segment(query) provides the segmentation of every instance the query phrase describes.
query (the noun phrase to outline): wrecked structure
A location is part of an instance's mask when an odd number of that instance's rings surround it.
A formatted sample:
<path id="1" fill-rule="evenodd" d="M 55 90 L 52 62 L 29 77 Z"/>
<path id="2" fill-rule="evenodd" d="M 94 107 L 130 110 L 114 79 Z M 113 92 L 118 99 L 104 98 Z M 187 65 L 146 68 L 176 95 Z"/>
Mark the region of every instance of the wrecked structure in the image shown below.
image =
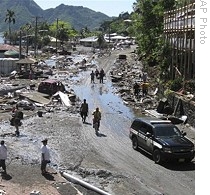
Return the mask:
<path id="1" fill-rule="evenodd" d="M 82 61 L 85 57 L 83 54 L 80 59 L 76 54 L 75 56 L 71 56 L 71 60 L 68 60 L 68 58 L 63 57 L 61 61 L 60 56 L 53 60 L 58 64 L 57 68 L 53 68 L 49 65 L 40 66 L 36 60 L 30 58 L 20 59 L 14 60 L 13 68 L 11 71 L 15 72 L 12 77 L 10 71 L 8 70 L 8 75 L 3 75 L 0 79 L 1 84 L 0 89 L 0 111 L 1 115 L 0 120 L 4 118 L 11 118 L 11 112 L 15 105 L 19 105 L 19 109 L 24 111 L 24 116 L 28 116 L 32 114 L 40 114 L 41 112 L 45 112 L 52 111 L 55 106 L 58 109 L 71 110 L 69 111 L 78 113 L 77 109 L 79 108 L 77 105 L 76 96 L 69 86 L 70 84 L 67 79 L 66 82 L 61 82 L 63 78 L 69 78 L 73 75 L 75 75 L 81 71 Z M 35 76 L 29 77 L 31 72 Z M 40 76 L 36 74 L 40 72 Z"/>
<path id="2" fill-rule="evenodd" d="M 164 33 L 165 41 L 170 43 L 170 47 L 172 51 L 171 56 L 172 56 L 170 66 L 170 75 L 171 79 L 175 79 L 175 75 L 183 76 L 184 80 L 195 79 L 195 0 L 185 0 L 185 6 L 175 9 L 170 10 L 164 13 Z"/>
<path id="3" fill-rule="evenodd" d="M 195 108 L 194 95 L 189 93 L 183 94 L 179 92 L 171 91 L 167 94 L 164 94 L 163 86 L 158 83 L 152 76 L 142 71 L 143 66 L 140 61 L 135 61 L 135 54 L 131 54 L 131 60 L 130 57 L 125 59 L 117 58 L 110 72 L 110 76 L 113 83 L 113 85 L 117 87 L 117 93 L 119 93 L 125 104 L 130 106 L 137 111 L 139 110 L 142 114 L 156 116 L 154 117 L 165 119 L 170 119 L 177 123 L 188 123 L 192 126 L 196 125 L 195 124 Z M 146 82 L 148 85 L 148 92 L 145 96 L 143 93 L 143 89 L 142 88 L 144 81 L 143 75 L 147 75 Z M 138 97 L 134 93 L 133 86 L 135 85 L 136 82 L 140 87 L 140 91 Z M 161 111 L 160 105 L 164 98 L 167 103 Z M 124 56 L 123 52 L 120 56 Z"/>
<path id="4" fill-rule="evenodd" d="M 16 62 L 20 59 L 16 58 L 0 58 L 0 73 L 2 76 L 5 75 L 7 76 L 10 75 L 11 72 L 15 70 L 16 70 Z"/>

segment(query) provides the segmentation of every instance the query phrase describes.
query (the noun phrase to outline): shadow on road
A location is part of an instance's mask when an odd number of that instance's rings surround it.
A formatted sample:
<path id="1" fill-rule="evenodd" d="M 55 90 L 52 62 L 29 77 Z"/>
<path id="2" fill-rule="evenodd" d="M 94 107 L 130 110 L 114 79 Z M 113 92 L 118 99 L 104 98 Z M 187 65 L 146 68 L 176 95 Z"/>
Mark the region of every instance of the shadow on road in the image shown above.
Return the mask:
<path id="1" fill-rule="evenodd" d="M 8 174 L 1 173 L 2 178 L 3 180 L 7 180 L 7 181 L 12 179 L 12 177 Z"/>
<path id="2" fill-rule="evenodd" d="M 183 162 L 171 161 L 167 161 L 169 162 L 164 162 L 158 165 L 165 167 L 167 169 L 168 169 L 176 171 L 190 171 L 195 170 L 195 163 L 194 161 L 190 162 Z M 153 161 L 153 159 L 152 155 L 151 155 L 140 149 L 136 150 L 139 152 L 150 159 L 151 160 Z"/>
<path id="3" fill-rule="evenodd" d="M 162 164 L 162 166 L 168 169 L 176 171 L 190 171 L 195 170 L 195 164 L 192 160 L 192 162 L 184 163 L 186 162 L 179 162 L 181 163 L 177 162 L 170 162 Z"/>
<path id="4" fill-rule="evenodd" d="M 50 173 L 46 174 L 43 174 L 43 175 L 46 179 L 51 181 L 55 181 L 55 180 L 54 176 Z"/>
<path id="5" fill-rule="evenodd" d="M 86 122 L 83 123 L 87 125 L 92 125 L 92 123 Z"/>
<path id="6" fill-rule="evenodd" d="M 96 137 L 107 137 L 105 134 L 97 132 L 99 133 L 95 134 L 98 136 Z"/>

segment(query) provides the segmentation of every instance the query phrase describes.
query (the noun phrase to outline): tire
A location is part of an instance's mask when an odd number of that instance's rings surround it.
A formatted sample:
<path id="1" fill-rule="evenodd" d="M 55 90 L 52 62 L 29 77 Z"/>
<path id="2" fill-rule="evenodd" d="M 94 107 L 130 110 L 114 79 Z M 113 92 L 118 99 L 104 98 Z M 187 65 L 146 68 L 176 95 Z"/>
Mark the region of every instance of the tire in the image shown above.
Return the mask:
<path id="1" fill-rule="evenodd" d="M 159 149 L 155 149 L 153 153 L 153 159 L 155 163 L 160 164 L 161 162 L 161 153 Z"/>
<path id="2" fill-rule="evenodd" d="M 134 150 L 137 150 L 138 148 L 138 141 L 136 137 L 133 137 L 132 140 L 132 146 Z"/>

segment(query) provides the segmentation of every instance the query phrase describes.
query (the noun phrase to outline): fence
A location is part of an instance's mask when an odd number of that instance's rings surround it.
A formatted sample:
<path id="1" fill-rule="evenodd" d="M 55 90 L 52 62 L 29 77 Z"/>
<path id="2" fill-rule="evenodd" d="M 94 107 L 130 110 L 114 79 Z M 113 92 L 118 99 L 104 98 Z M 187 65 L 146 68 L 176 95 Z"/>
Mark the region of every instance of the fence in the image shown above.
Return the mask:
<path id="1" fill-rule="evenodd" d="M 173 80 L 176 76 L 176 73 L 179 72 L 184 79 L 184 80 L 193 79 L 195 78 L 195 0 L 194 2 L 187 0 L 183 3 L 186 5 L 176 9 L 170 10 L 164 13 L 164 30 L 165 40 L 169 43 L 172 50 L 171 57 L 170 72 L 170 76 Z"/>

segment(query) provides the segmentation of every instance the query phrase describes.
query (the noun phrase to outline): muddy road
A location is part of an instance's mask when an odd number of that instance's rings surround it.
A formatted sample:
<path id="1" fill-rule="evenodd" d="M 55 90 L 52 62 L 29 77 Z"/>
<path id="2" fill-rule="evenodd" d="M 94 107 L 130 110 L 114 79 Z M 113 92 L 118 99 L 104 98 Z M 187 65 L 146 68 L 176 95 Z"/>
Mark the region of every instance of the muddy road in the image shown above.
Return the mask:
<path id="1" fill-rule="evenodd" d="M 96 68 L 89 68 L 85 71 L 81 71 L 77 77 L 70 79 L 72 83 L 67 86 L 73 90 L 82 103 L 84 97 L 89 105 L 89 113 L 86 124 L 83 124 L 78 111 L 78 105 L 74 106 L 73 112 L 63 107 L 56 107 L 49 112 L 44 112 L 42 118 L 35 115 L 25 118 L 20 129 L 21 135 L 19 138 L 11 136 L 6 136 L 5 139 L 9 146 L 9 157 L 14 159 L 17 155 L 23 164 L 39 164 L 40 160 L 40 150 L 41 140 L 47 137 L 49 141 L 48 145 L 51 149 L 52 162 L 50 165 L 58 171 L 64 171 L 97 187 L 113 195 L 158 195 L 162 194 L 166 195 L 175 195 L 179 194 L 186 195 L 190 195 L 195 193 L 195 163 L 185 164 L 171 164 L 161 165 L 155 164 L 151 157 L 143 153 L 133 150 L 131 142 L 129 138 L 129 129 L 132 119 L 136 116 L 131 108 L 127 107 L 122 100 L 117 94 L 109 76 L 109 72 L 115 61 L 119 53 L 130 53 L 131 49 L 124 51 L 113 51 L 111 56 L 105 56 L 101 58 L 96 58 L 96 62 L 97 68 L 104 68 L 106 75 L 104 80 L 104 84 L 100 84 L 98 79 L 95 84 L 91 84 L 90 79 L 90 72 Z M 99 107 L 102 114 L 102 118 L 99 134 L 97 137 L 92 126 L 92 113 L 96 107 Z M 1 134 L 3 135 L 12 130 L 8 122 L 1 121 Z M 67 78 L 63 77 L 65 83 L 69 83 Z M 92 195 L 94 193 L 87 193 Z"/>
<path id="2" fill-rule="evenodd" d="M 194 194 L 195 176 L 194 163 L 188 164 L 181 164 L 177 165 L 173 164 L 163 166 L 155 164 L 152 159 L 145 154 L 135 151 L 132 148 L 131 142 L 128 136 L 129 134 L 129 127 L 132 120 L 135 116 L 131 109 L 124 105 L 121 99 L 115 94 L 115 90 L 112 86 L 109 76 L 109 72 L 110 68 L 114 63 L 119 52 L 115 52 L 108 58 L 105 57 L 98 60 L 98 67 L 103 68 L 107 75 L 103 85 L 97 79 L 95 84 L 90 84 L 90 71 L 83 72 L 83 75 L 80 84 L 74 87 L 74 91 L 81 100 L 85 98 L 89 104 L 90 112 L 87 121 L 92 124 L 92 119 L 91 112 L 97 107 L 99 107 L 102 113 L 102 117 L 100 131 L 100 135 L 96 136 L 92 127 L 91 124 L 83 124 L 83 135 L 91 144 L 104 160 L 104 164 L 111 164 L 111 170 L 125 177 L 119 184 L 118 191 L 114 194 L 119 194 L 119 189 L 122 189 L 121 194 L 168 194 L 172 195 L 179 194 L 185 195 Z M 127 183 L 123 186 L 121 182 Z"/>

